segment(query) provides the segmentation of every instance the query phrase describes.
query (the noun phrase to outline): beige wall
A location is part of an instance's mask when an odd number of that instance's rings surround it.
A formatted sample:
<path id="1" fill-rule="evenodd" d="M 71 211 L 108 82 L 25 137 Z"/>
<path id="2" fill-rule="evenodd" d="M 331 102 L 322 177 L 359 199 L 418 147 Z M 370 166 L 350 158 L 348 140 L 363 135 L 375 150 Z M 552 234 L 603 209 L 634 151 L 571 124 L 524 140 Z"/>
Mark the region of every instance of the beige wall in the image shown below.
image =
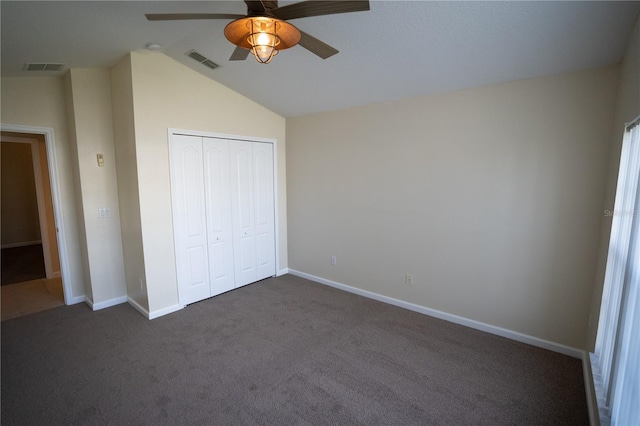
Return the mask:
<path id="1" fill-rule="evenodd" d="M 149 310 L 153 312 L 176 306 L 178 302 L 172 223 L 168 149 L 168 128 L 174 128 L 277 139 L 277 145 L 279 212 L 279 269 L 287 268 L 285 137 L 285 119 L 226 87 L 192 70 L 160 53 L 131 53 L 131 59 L 137 169 L 142 237 L 148 294 Z"/>
<path id="2" fill-rule="evenodd" d="M 86 228 L 84 210 L 82 203 L 82 195 L 80 177 L 78 150 L 78 145 L 74 110 L 75 110 L 71 78 L 70 72 L 65 74 L 65 94 L 66 106 L 69 134 L 71 162 L 73 172 L 75 200 L 75 207 L 77 215 L 77 230 L 79 238 L 82 272 L 83 272 L 82 280 L 84 288 L 84 292 L 86 300 L 93 300 L 88 254 Z"/>
<path id="3" fill-rule="evenodd" d="M 437 310 L 577 348 L 584 348 L 608 164 L 609 145 L 618 73 L 617 66 L 581 72 L 520 81 L 444 94 L 287 119 L 287 139 L 289 265 L 292 269 Z M 404 285 L 405 273 L 414 274 L 415 285 Z M 330 266 L 330 256 L 337 256 L 337 266 Z"/>
<path id="4" fill-rule="evenodd" d="M 1 225 L 1 246 L 41 241 L 39 218 L 31 148 L 30 143 L 15 143 L 2 141 L 1 146 L 2 154 L 1 175 L 1 194 L 2 198 Z"/>
<path id="5" fill-rule="evenodd" d="M 72 152 L 67 123 L 65 99 L 65 86 L 63 77 L 3 77 L 1 95 L 1 118 L 2 124 L 32 126 L 52 128 L 54 133 L 58 175 L 64 227 L 66 234 L 67 253 L 70 267 L 69 276 L 64 278 L 69 284 L 72 291 L 71 298 L 80 297 L 85 294 L 83 278 L 80 240 L 78 232 L 77 219 L 75 208 L 75 200 Z"/>
<path id="6" fill-rule="evenodd" d="M 93 304 L 103 303 L 126 296 L 120 223 L 112 118 L 110 75 L 108 70 L 100 69 L 71 69 L 68 76 L 70 103 L 69 113 L 75 138 L 79 195 L 86 242 L 88 275 L 87 280 L 90 284 L 91 299 Z M 98 212 L 100 208 L 110 208 L 110 217 L 100 218 Z M 102 167 L 98 165 L 97 158 L 98 153 L 103 155 L 104 163 Z"/>
<path id="7" fill-rule="evenodd" d="M 138 186 L 137 163 L 135 139 L 131 58 L 128 54 L 121 62 L 111 69 L 112 107 L 119 203 L 127 295 L 144 309 L 149 310 L 147 294 L 144 284 L 146 281 L 144 256 L 142 244 L 142 231 L 140 219 L 140 204 Z"/>
<path id="8" fill-rule="evenodd" d="M 603 214 L 605 210 L 614 210 L 614 203 L 625 122 L 630 122 L 640 115 L 640 16 L 634 28 L 621 68 L 620 79 L 616 104 L 609 163 L 609 167 L 605 202 L 602 211 L 602 224 L 597 269 L 595 280 L 587 338 L 588 348 L 591 352 L 594 348 L 605 274 L 610 232 L 612 223 L 612 217 Z"/>

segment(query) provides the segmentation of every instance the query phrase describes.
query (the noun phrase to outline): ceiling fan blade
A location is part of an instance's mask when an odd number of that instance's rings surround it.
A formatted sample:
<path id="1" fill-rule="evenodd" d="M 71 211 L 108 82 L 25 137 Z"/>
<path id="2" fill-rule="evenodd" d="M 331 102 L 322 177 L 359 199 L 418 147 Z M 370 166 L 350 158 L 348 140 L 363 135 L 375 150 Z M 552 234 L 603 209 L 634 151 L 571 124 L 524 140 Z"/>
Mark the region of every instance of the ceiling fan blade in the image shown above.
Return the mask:
<path id="1" fill-rule="evenodd" d="M 276 0 L 261 0 L 261 2 L 266 10 L 270 10 L 274 9 L 278 7 L 278 1 Z"/>
<path id="2" fill-rule="evenodd" d="M 336 14 L 370 10 L 369 0 L 362 0 L 352 1 L 342 0 L 326 1 L 308 0 L 302 2 L 286 5 L 270 11 L 278 18 L 284 20 L 332 14 Z"/>
<path id="3" fill-rule="evenodd" d="M 259 0 L 244 0 L 247 6 L 248 15 L 253 16 L 251 15 L 260 14 L 264 14 L 265 8 L 264 4 Z"/>
<path id="4" fill-rule="evenodd" d="M 185 14 L 145 14 L 146 18 L 150 21 L 158 21 L 181 20 L 199 20 L 222 19 L 236 19 L 245 17 L 245 15 L 233 14 L 190 13 Z"/>
<path id="5" fill-rule="evenodd" d="M 298 44 L 311 52 L 315 54 L 323 59 L 325 59 L 338 53 L 339 51 L 331 46 L 308 34 L 300 30 L 301 38 Z"/>
<path id="6" fill-rule="evenodd" d="M 233 52 L 229 60 L 232 61 L 238 61 L 245 60 L 248 56 L 250 52 L 250 51 L 239 46 L 237 46 Z"/>

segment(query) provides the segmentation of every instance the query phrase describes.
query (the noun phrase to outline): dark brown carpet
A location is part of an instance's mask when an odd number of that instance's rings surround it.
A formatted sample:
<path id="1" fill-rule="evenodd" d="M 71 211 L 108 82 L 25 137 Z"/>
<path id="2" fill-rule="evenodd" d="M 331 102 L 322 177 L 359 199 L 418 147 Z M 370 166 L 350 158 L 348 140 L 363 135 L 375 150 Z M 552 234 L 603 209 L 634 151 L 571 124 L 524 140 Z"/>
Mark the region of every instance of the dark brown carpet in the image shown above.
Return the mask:
<path id="1" fill-rule="evenodd" d="M 39 244 L 25 246 L 1 249 L 1 285 L 5 285 L 28 281 L 47 277 L 46 276 L 42 245 Z"/>
<path id="2" fill-rule="evenodd" d="M 338 424 L 343 425 L 587 425 L 588 421 L 580 360 L 522 344 L 286 275 L 256 283 L 190 306 L 173 314 L 149 322 L 127 304 L 92 313 L 86 305 L 64 307 L 2 323 L 2 425 L 66 424 L 230 425 L 247 424 L 278 425 Z"/>

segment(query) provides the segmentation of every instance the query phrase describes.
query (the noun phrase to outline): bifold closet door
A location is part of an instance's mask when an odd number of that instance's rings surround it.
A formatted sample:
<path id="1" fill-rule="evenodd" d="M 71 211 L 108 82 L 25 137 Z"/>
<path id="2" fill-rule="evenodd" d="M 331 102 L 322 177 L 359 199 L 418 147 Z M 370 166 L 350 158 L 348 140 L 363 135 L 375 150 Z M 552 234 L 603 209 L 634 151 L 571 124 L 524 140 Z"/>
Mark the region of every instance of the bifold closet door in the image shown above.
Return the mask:
<path id="1" fill-rule="evenodd" d="M 260 280 L 275 275 L 276 271 L 275 262 L 275 217 L 274 194 L 274 176 L 273 145 L 269 143 L 253 143 L 254 195 L 254 204 L 256 235 L 256 255 L 257 279 Z"/>
<path id="2" fill-rule="evenodd" d="M 275 231 L 273 146 L 268 143 L 240 141 L 196 136 L 173 135 L 170 145 L 171 182 L 175 249 L 179 299 L 180 304 L 186 305 L 271 276 L 275 275 Z"/>
<path id="3" fill-rule="evenodd" d="M 271 144 L 255 142 L 232 141 L 230 145 L 231 171 L 231 188 L 236 286 L 241 286 L 275 275 L 274 187 L 273 178 L 273 150 Z"/>
<path id="4" fill-rule="evenodd" d="M 257 281 L 256 259 L 255 224 L 254 215 L 253 146 L 253 142 L 234 141 L 230 146 L 231 182 L 232 213 L 233 223 L 233 240 L 236 287 Z"/>
<path id="5" fill-rule="evenodd" d="M 170 162 L 173 216 L 177 274 L 180 303 L 184 305 L 210 297 L 209 272 L 209 260 L 207 242 L 207 230 L 205 208 L 205 199 L 202 137 L 174 135 L 170 148 Z"/>
<path id="6" fill-rule="evenodd" d="M 204 181 L 209 262 L 209 275 L 211 292 L 210 296 L 220 294 L 235 288 L 233 243 L 229 167 L 229 141 L 224 139 L 210 138 L 202 137 L 204 161 Z"/>

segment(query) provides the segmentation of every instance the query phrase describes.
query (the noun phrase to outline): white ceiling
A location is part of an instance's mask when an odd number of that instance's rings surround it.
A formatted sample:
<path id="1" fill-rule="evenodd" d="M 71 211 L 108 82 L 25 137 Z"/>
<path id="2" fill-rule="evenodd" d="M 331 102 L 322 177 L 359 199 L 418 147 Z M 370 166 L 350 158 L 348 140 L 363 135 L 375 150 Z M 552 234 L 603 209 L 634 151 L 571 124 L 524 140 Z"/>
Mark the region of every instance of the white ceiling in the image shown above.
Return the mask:
<path id="1" fill-rule="evenodd" d="M 371 1 L 371 11 L 291 20 L 294 25 L 340 50 L 338 54 L 324 61 L 299 46 L 283 51 L 268 65 L 258 64 L 252 57 L 240 62 L 227 61 L 234 48 L 224 37 L 223 30 L 228 21 L 147 22 L 144 13 L 200 12 L 245 14 L 246 7 L 243 1 L 105 1 L 35 2 L 2 0 L 1 6 L 1 76 L 35 75 L 21 70 L 26 62 L 64 63 L 68 67 L 110 67 L 130 51 L 143 50 L 148 43 L 161 43 L 165 54 L 286 117 L 448 91 L 533 77 L 574 71 L 617 63 L 621 60 L 640 10 L 640 1 L 577 2 L 479 1 Z M 221 66 L 212 71 L 184 55 L 194 48 Z M 280 5 L 293 2 L 280 0 Z"/>

